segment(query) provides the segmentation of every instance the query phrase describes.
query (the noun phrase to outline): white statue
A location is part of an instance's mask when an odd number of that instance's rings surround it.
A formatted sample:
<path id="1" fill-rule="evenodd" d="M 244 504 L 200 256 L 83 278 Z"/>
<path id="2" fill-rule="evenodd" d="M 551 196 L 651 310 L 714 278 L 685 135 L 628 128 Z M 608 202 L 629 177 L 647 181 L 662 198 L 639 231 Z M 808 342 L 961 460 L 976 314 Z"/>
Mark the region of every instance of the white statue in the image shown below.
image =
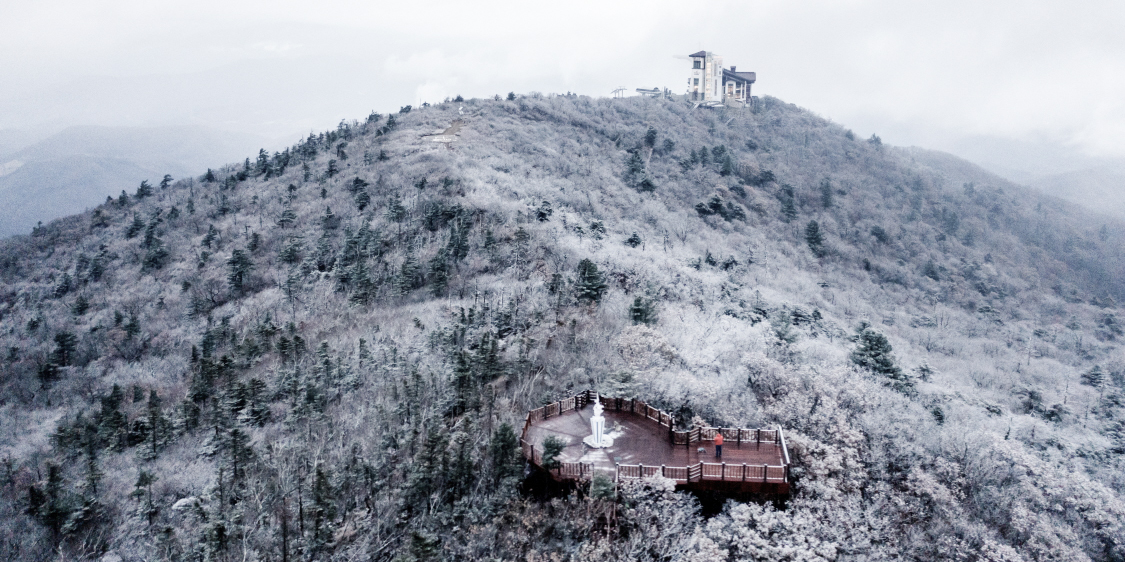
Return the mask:
<path id="1" fill-rule="evenodd" d="M 460 106 L 458 110 L 459 111 L 459 115 L 462 115 L 463 117 L 463 106 Z"/>
<path id="2" fill-rule="evenodd" d="M 613 438 L 605 435 L 605 419 L 602 414 L 604 409 L 600 402 L 596 402 L 594 408 L 594 416 L 590 419 L 592 434 L 584 439 L 584 443 L 593 448 L 604 448 L 613 446 Z"/>

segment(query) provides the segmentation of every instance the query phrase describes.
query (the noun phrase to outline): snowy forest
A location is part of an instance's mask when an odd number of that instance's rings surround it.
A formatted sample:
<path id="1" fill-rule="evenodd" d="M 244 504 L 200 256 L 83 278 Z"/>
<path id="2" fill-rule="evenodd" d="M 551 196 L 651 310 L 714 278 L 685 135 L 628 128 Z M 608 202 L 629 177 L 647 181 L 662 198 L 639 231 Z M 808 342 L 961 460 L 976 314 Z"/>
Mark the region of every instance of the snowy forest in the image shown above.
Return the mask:
<path id="1" fill-rule="evenodd" d="M 695 109 L 683 102 L 642 98 L 610 99 L 532 94 L 444 102 L 344 123 L 271 154 L 266 152 L 186 178 L 164 176 L 124 190 L 97 207 L 0 242 L 0 558 L 7 560 L 201 561 L 394 560 L 779 560 L 1125 561 L 1125 335 L 1116 303 L 1125 299 L 1125 225 L 998 178 L 948 154 L 889 146 L 772 97 L 749 109 Z M 678 424 L 784 428 L 792 460 L 793 493 L 785 502 L 696 497 L 659 478 L 608 487 L 603 480 L 544 491 L 519 453 L 518 434 L 528 410 L 587 389 L 642 400 L 676 415 Z M 445 144 L 424 136 L 464 120 L 457 139 Z"/>

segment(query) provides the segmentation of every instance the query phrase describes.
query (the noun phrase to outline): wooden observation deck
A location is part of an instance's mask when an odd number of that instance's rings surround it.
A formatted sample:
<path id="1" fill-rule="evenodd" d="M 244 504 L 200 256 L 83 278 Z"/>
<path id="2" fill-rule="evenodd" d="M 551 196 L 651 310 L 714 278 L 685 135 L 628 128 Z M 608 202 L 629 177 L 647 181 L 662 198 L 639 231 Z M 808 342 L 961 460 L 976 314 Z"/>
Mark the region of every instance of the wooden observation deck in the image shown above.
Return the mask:
<path id="1" fill-rule="evenodd" d="M 789 457 L 782 430 L 702 427 L 686 431 L 675 431 L 673 416 L 638 400 L 606 397 L 588 391 L 528 412 L 521 438 L 523 457 L 558 481 L 571 481 L 591 478 L 597 472 L 619 480 L 641 478 L 658 475 L 675 480 L 679 488 L 782 495 L 789 494 Z M 613 446 L 596 450 L 584 444 L 582 439 L 591 433 L 592 405 L 596 399 L 603 405 L 607 434 L 614 438 Z M 549 471 L 543 468 L 543 440 L 553 435 L 568 443 L 557 458 L 559 466 Z M 724 438 L 722 458 L 715 458 L 714 437 L 720 431 Z"/>

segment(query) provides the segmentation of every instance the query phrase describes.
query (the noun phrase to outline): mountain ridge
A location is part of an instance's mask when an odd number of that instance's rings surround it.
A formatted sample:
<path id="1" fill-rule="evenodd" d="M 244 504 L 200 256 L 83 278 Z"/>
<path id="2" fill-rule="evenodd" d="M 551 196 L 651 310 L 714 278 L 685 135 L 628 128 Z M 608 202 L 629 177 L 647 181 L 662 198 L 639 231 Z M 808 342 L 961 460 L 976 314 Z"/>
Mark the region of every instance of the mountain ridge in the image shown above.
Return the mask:
<path id="1" fill-rule="evenodd" d="M 0 444 L 12 460 L 0 514 L 32 532 L 3 536 L 24 559 L 53 557 L 57 550 L 141 557 L 528 558 L 556 552 L 596 559 L 841 559 L 849 556 L 976 559 L 1113 559 L 1122 555 L 1122 389 L 1125 383 L 1116 301 L 1124 297 L 1121 224 L 998 179 L 948 156 L 895 148 L 862 138 L 808 111 L 767 96 L 756 111 L 706 111 L 668 100 L 514 96 L 507 100 L 470 100 L 369 117 L 305 139 L 282 152 L 126 196 L 0 243 L 0 346 L 8 350 L 2 394 L 8 434 Z M 782 506 L 732 502 L 705 520 L 698 502 L 655 481 L 539 501 L 528 491 L 511 430 L 530 408 L 582 388 L 641 397 L 689 424 L 697 417 L 718 426 L 784 426 L 795 459 L 794 496 Z M 449 147 L 423 137 L 457 118 L 463 104 L 467 123 Z"/>

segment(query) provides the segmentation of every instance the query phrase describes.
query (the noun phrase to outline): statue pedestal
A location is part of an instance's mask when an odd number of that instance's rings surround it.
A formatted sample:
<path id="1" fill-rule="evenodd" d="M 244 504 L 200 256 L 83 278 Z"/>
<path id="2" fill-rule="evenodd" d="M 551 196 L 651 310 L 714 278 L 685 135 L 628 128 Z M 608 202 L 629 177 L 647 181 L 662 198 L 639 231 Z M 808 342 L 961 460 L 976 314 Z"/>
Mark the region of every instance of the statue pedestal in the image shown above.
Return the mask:
<path id="1" fill-rule="evenodd" d="M 594 407 L 594 416 L 590 419 L 592 435 L 585 437 L 583 441 L 585 444 L 593 448 L 604 448 L 612 446 L 614 439 L 605 435 L 605 419 L 603 415 L 603 408 L 600 403 L 596 403 Z"/>
<path id="2" fill-rule="evenodd" d="M 614 438 L 603 435 L 600 444 L 597 444 L 595 440 L 595 436 L 591 435 L 584 438 L 583 443 L 592 448 L 605 448 L 612 447 L 614 442 Z"/>

